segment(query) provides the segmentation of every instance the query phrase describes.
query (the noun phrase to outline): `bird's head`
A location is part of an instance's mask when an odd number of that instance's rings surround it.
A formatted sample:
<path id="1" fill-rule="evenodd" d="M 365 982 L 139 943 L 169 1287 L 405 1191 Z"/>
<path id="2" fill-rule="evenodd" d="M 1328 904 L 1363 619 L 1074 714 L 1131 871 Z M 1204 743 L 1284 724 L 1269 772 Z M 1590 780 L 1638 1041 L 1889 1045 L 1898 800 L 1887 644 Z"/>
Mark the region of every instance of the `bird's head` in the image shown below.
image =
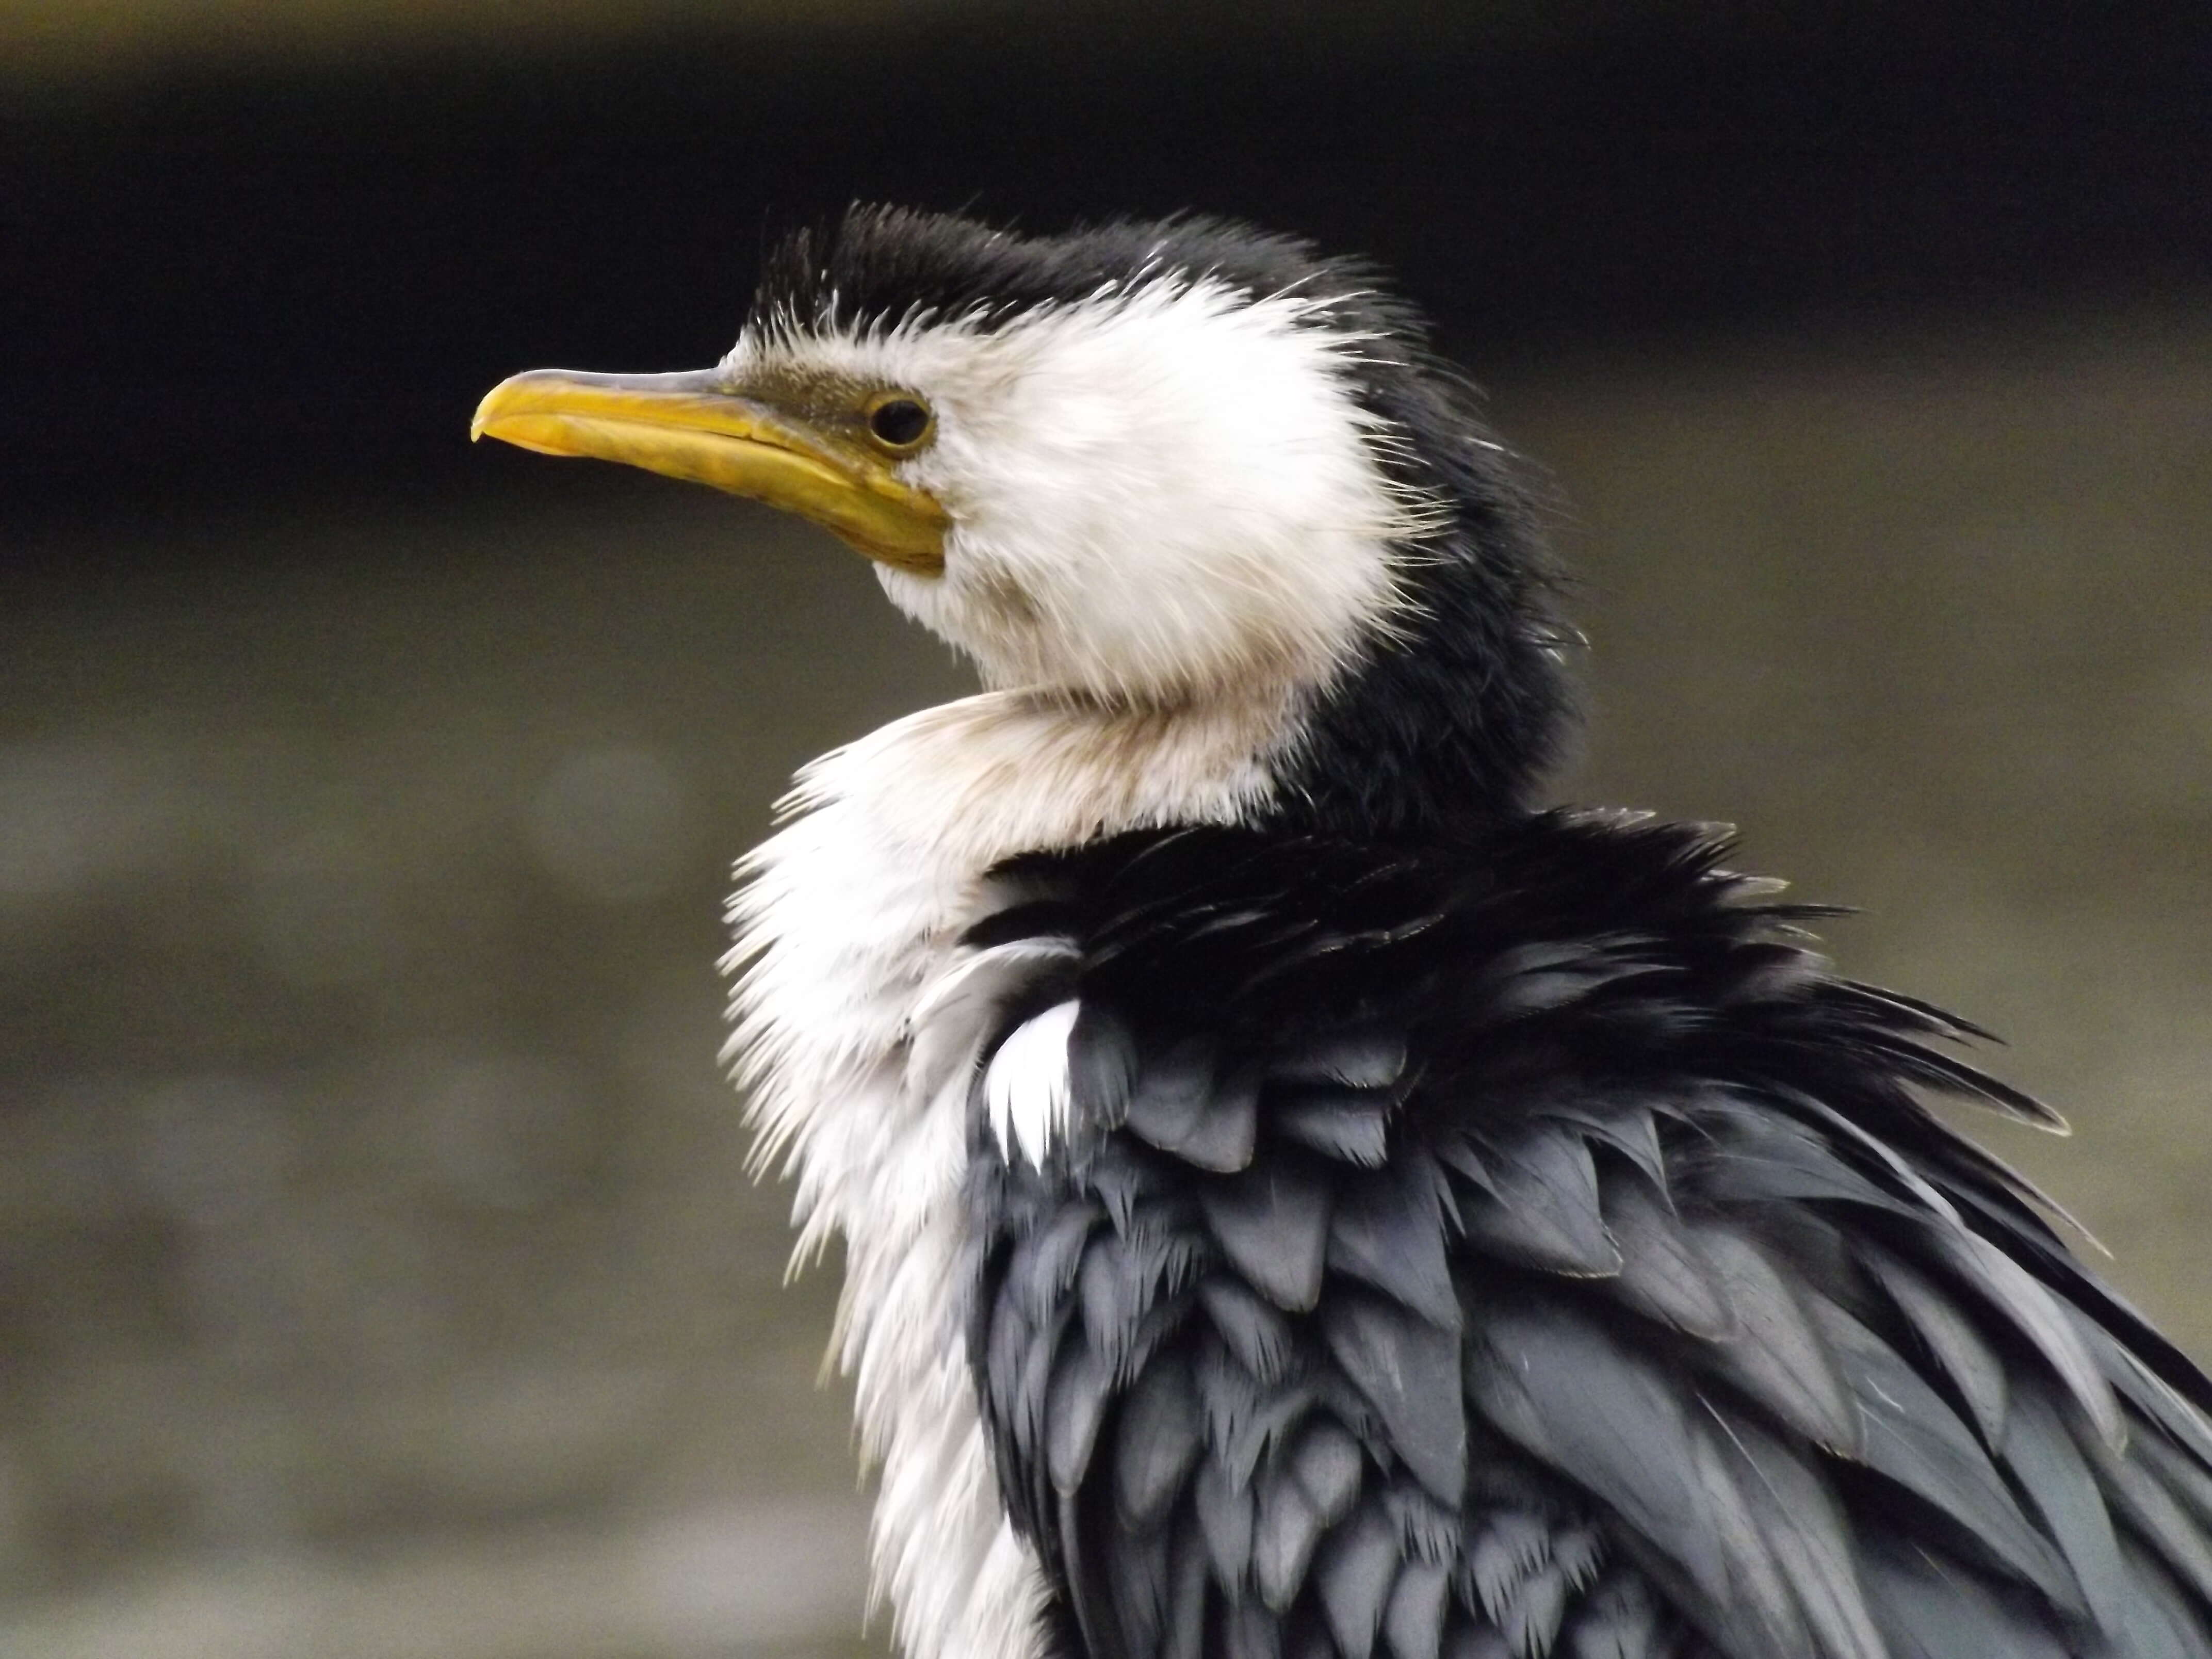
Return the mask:
<path id="1" fill-rule="evenodd" d="M 628 377 L 544 370 L 514 377 L 483 399 L 474 431 L 549 453 L 614 459 L 760 500 L 815 520 L 871 558 L 893 602 L 969 656 L 989 686 L 1160 713 L 1236 699 L 1274 710 L 1270 763 L 1285 814 L 1407 830 L 1437 814 L 1515 807 L 1553 750 L 1566 702 L 1542 562 L 1508 471 L 1459 377 L 1429 356 L 1421 320 L 1358 265 L 1318 257 L 1304 244 L 1206 219 L 1117 223 L 1054 237 L 1024 237 L 954 217 L 865 207 L 772 250 L 735 348 L 711 370 Z"/>

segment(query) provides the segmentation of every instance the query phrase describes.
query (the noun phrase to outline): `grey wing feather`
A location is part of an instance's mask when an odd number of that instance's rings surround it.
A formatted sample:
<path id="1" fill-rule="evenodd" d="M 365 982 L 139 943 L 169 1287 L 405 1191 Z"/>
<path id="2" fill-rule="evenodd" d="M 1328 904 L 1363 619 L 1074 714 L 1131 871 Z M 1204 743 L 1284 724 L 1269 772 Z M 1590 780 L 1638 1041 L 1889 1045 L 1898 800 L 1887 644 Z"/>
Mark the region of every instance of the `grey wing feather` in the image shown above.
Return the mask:
<path id="1" fill-rule="evenodd" d="M 2184 1483 L 2175 1481 L 2157 1430 L 2142 1425 L 2130 1443 L 2139 1456 L 2131 1462 L 2097 1440 L 2082 1448 L 2096 1465 L 2098 1477 L 2120 1518 L 2161 1556 L 2169 1570 L 2188 1587 L 2200 1603 L 2212 1607 L 2212 1536 L 2208 1536 L 2205 1516 L 2188 1514 L 2174 1489 Z"/>
<path id="2" fill-rule="evenodd" d="M 1384 1637 L 1395 1659 L 1438 1659 L 1445 1615 L 1449 1576 L 1444 1565 L 1417 1561 L 1407 1564 L 1401 1571 L 1385 1609 L 1383 1623 Z"/>
<path id="3" fill-rule="evenodd" d="M 1709 1265 L 1732 1317 L 1732 1329 L 1711 1349 L 1715 1370 L 1732 1380 L 1785 1425 L 1840 1455 L 1855 1458 L 1859 1454 L 1862 1430 L 1858 1412 L 1830 1348 L 1774 1264 L 1748 1237 L 1726 1225 L 1709 1224 L 1688 1232 L 1700 1261 Z"/>
<path id="4" fill-rule="evenodd" d="M 1818 1650 L 1838 1659 L 1883 1659 L 1884 1648 L 1865 1601 L 1849 1525 L 1836 1495 L 1798 1453 L 1747 1422 L 1723 1421 L 1724 1443 L 1740 1457 L 1747 1473 L 1738 1484 L 1759 1518 L 1763 1532 Z"/>
<path id="5" fill-rule="evenodd" d="M 1392 1102 L 1379 1093 L 1325 1086 L 1299 1091 L 1273 1107 L 1270 1115 L 1270 1128 L 1290 1140 L 1303 1144 L 1329 1158 L 1369 1168 L 1381 1167 L 1387 1155 L 1389 1115 Z"/>
<path id="6" fill-rule="evenodd" d="M 1203 1447 L 1203 1425 L 1188 1366 L 1178 1358 L 1150 1365 L 1129 1391 L 1115 1444 L 1115 1493 L 1121 1517 L 1128 1527 L 1147 1530 L 1160 1522 Z"/>
<path id="7" fill-rule="evenodd" d="M 1607 1276 L 1620 1269 L 1620 1255 L 1606 1231 L 1592 1154 L 1583 1138 L 1557 1124 L 1540 1123 L 1508 1147 L 1486 1149 L 1491 1186 L 1474 1194 L 1465 1211 L 1468 1234 L 1500 1255 L 1539 1268 L 1580 1275 Z"/>
<path id="8" fill-rule="evenodd" d="M 1329 1267 L 1377 1288 L 1440 1328 L 1456 1332 L 1462 1322 L 1459 1299 L 1446 1254 L 1446 1233 L 1436 1199 L 1437 1183 L 1425 1152 L 1409 1146 L 1390 1170 L 1362 1175 L 1346 1182 L 1334 1210 L 1327 1259 Z"/>
<path id="9" fill-rule="evenodd" d="M 1985 1444 L 1994 1447 L 2001 1443 L 2008 1414 L 2008 1385 L 2003 1364 L 1966 1316 L 1925 1277 L 1887 1250 L 1863 1241 L 1854 1251 L 1926 1346 L 1968 1406 Z"/>
<path id="10" fill-rule="evenodd" d="M 1218 1273 L 1206 1279 L 1199 1286 L 1199 1296 L 1224 1344 L 1258 1385 L 1273 1385 L 1285 1376 L 1291 1363 L 1295 1346 L 1291 1328 L 1285 1316 L 1238 1280 Z"/>
<path id="11" fill-rule="evenodd" d="M 1101 1357 L 1087 1347 L 1073 1344 L 1054 1364 L 1047 1400 L 1047 1465 L 1054 1487 L 1065 1495 L 1077 1491 L 1087 1472 L 1107 1406 L 1112 1372 Z"/>
<path id="12" fill-rule="evenodd" d="M 1321 1315 L 1322 1332 L 1330 1353 L 1376 1410 L 1389 1432 L 1392 1449 L 1427 1490 L 1455 1510 L 1465 1494 L 1468 1425 L 1461 1392 L 1461 1342 L 1455 1332 L 1438 1328 L 1376 1297 L 1347 1289 L 1334 1296 Z"/>
<path id="13" fill-rule="evenodd" d="M 1888 1346 L 1838 1308 L 1822 1307 L 1823 1321 L 1864 1422 L 1864 1457 L 1868 1465 L 1948 1516 L 1980 1549 L 2070 1611 L 2084 1611 L 2079 1584 L 2051 1541 L 2025 1517 L 1985 1451 L 1940 1396 Z"/>
<path id="14" fill-rule="evenodd" d="M 1634 1574 L 1622 1574 L 1600 1583 L 1577 1610 L 1566 1632 L 1569 1659 L 1665 1659 L 1676 1645 L 1644 1580 Z"/>
<path id="15" fill-rule="evenodd" d="M 2122 1445 L 2126 1438 L 2112 1382 L 2097 1364 L 2075 1321 L 2069 1317 L 2054 1293 L 1989 1241 L 1961 1227 L 1935 1230 L 1930 1239 L 1937 1256 L 1977 1290 L 2012 1327 L 2032 1341 L 2109 1444 Z"/>
<path id="16" fill-rule="evenodd" d="M 972 1348 L 1002 1491 L 1070 1602 L 1087 1659 L 2163 1659 L 2212 1653 L 2212 1429 L 2133 1352 L 1960 1218 L 1923 1172 L 1826 1129 L 1816 1102 L 1782 1127 L 1727 1092 L 1547 1102 L 1466 1128 L 1424 1116 L 1401 1042 L 1375 1036 L 1316 1040 L 1279 1065 L 1191 1043 L 1157 1054 L 1102 1015 L 1081 1088 L 1106 1119 L 1091 1149 L 1048 1169 L 994 1171 Z"/>
<path id="17" fill-rule="evenodd" d="M 2100 1626 L 2107 1629 L 2124 1629 L 2132 1592 L 2124 1574 L 2112 1520 L 2095 1477 L 2062 1418 L 2058 1407 L 2040 1386 L 2032 1383 L 2014 1389 L 2002 1445 L 2003 1462 L 2073 1570 L 2084 1600 Z"/>
<path id="18" fill-rule="evenodd" d="M 1686 1413 L 1684 1399 L 1657 1367 L 1624 1351 L 1589 1321 L 1524 1315 L 1497 1316 L 1468 1350 L 1470 1396 L 1489 1426 L 1599 1500 L 1717 1611 L 1730 1605 L 1734 1577 L 1726 1554 L 1731 1538 L 1716 1522 L 1700 1449 Z"/>
<path id="19" fill-rule="evenodd" d="M 1349 1510 L 1360 1489 L 1363 1455 L 1356 1438 L 1339 1422 L 1322 1417 L 1309 1425 L 1292 1456 L 1291 1468 L 1326 1526 L 1333 1525 Z"/>
<path id="20" fill-rule="evenodd" d="M 1254 1498 L 1249 1488 L 1234 1481 L 1221 1464 L 1208 1460 L 1201 1468 L 1194 1490 L 1194 1504 L 1215 1575 L 1224 1591 L 1232 1595 L 1244 1588 L 1251 1567 L 1255 1530 Z"/>
<path id="21" fill-rule="evenodd" d="M 1269 1079 L 1288 1084 L 1313 1083 L 1334 1084 L 1360 1091 L 1387 1089 L 1400 1079 L 1407 1064 L 1407 1046 L 1402 1032 L 1370 1027 L 1338 1034 L 1296 1048 L 1275 1059 L 1267 1068 Z"/>
<path id="22" fill-rule="evenodd" d="M 1662 1199 L 1632 1172 L 1607 1172 L 1603 1186 L 1603 1216 L 1622 1261 L 1620 1273 L 1610 1281 L 1610 1290 L 1632 1309 L 1694 1337 L 1718 1342 L 1734 1330 L 1735 1316 L 1712 1265 L 1702 1257 L 1692 1237 L 1668 1210 Z"/>
<path id="23" fill-rule="evenodd" d="M 1380 1507 L 1370 1507 L 1337 1531 L 1316 1563 L 1316 1578 L 1322 1613 L 1345 1659 L 1369 1659 L 1403 1556 L 1399 1534 Z"/>
<path id="24" fill-rule="evenodd" d="M 1276 1613 L 1285 1613 L 1304 1588 L 1309 1564 L 1324 1530 L 1324 1522 L 1317 1507 L 1290 1468 L 1279 1465 L 1262 1473 L 1255 1483 L 1257 1504 L 1253 1549 L 1254 1579 L 1263 1601 Z"/>
<path id="25" fill-rule="evenodd" d="M 1242 1169 L 1251 1162 L 1256 1128 L 1258 1081 L 1249 1075 L 1223 1077 L 1218 1074 L 1216 1055 L 1209 1045 L 1187 1042 L 1155 1061 L 1139 1063 L 1126 1108 L 1127 1127 L 1150 1144 L 1200 1169 L 1221 1173 Z"/>
<path id="26" fill-rule="evenodd" d="M 1936 1558 L 1927 1547 L 1876 1538 L 1866 1544 L 1863 1565 L 1876 1620 L 1893 1659 L 2076 1659 L 2063 1633 L 2032 1602 L 2005 1593 Z"/>
<path id="27" fill-rule="evenodd" d="M 1245 1281 L 1286 1311 L 1310 1311 L 1319 1300 L 1332 1204 L 1329 1186 L 1316 1174 L 1291 1165 L 1246 1171 L 1233 1179 L 1200 1188 L 1200 1200 L 1218 1244 Z"/>

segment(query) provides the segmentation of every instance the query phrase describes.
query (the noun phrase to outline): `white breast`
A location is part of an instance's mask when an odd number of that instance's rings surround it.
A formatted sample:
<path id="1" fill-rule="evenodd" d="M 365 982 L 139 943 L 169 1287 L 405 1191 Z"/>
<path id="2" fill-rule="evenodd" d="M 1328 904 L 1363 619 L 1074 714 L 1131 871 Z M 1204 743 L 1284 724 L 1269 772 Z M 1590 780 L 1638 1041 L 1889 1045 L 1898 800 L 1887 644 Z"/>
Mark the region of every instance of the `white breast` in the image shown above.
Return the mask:
<path id="1" fill-rule="evenodd" d="M 983 901 L 983 874 L 1006 857 L 1139 827 L 1237 820 L 1264 798 L 1289 714 L 1280 703 L 1133 715 L 995 692 L 910 716 L 811 765 L 786 805 L 793 821 L 740 866 L 730 1057 L 758 1134 L 757 1158 L 794 1176 L 799 1258 L 841 1235 L 848 1264 L 832 1352 L 855 1384 L 863 1454 L 881 1470 L 871 1543 L 876 1595 L 893 1603 L 895 1634 L 909 1659 L 1034 1659 L 1046 1586 L 1036 1560 L 1008 1524 L 995 1487 L 963 1346 L 962 1184 L 973 1072 L 996 1014 L 995 984 L 1046 965 L 1012 953 L 1053 951 L 1033 943 L 980 953 L 957 945 Z M 1064 1093 L 1066 1008 L 1034 1020 L 994 1066 L 986 1097 L 1002 1143 L 1041 1150 L 1054 1118 L 1053 1079 Z"/>

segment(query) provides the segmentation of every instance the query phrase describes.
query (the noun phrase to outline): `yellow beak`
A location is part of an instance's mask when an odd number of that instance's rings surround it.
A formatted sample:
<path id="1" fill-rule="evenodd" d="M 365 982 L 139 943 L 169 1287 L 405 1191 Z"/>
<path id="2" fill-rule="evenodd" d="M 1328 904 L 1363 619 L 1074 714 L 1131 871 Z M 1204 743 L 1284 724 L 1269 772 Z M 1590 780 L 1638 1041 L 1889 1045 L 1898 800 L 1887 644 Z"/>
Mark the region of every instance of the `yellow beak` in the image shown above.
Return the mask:
<path id="1" fill-rule="evenodd" d="M 934 498 L 897 478 L 888 463 L 857 441 L 836 435 L 732 392 L 715 371 L 623 376 L 542 369 L 517 375 L 497 385 L 481 402 L 471 425 L 471 439 L 489 436 L 540 453 L 610 459 L 705 484 L 801 515 L 834 532 L 871 559 L 921 574 L 941 574 L 948 516 Z"/>

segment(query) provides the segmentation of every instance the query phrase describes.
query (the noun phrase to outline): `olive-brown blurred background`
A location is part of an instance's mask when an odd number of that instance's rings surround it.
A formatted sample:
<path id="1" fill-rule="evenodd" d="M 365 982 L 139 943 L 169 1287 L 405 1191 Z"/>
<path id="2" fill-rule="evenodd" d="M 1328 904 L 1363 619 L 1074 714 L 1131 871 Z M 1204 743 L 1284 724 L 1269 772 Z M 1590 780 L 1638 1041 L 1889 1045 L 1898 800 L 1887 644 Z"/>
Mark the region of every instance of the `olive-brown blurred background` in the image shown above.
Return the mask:
<path id="1" fill-rule="evenodd" d="M 2070 1143 L 1988 1130 L 2113 1248 L 2117 1278 L 2203 1356 L 2212 1335 L 2212 14 L 2185 9 L 1470 1 L 1455 8 L 697 0 L 12 0 L 0 6 L 0 1654 L 17 1659 L 685 1659 L 860 1652 L 863 1516 L 838 1386 L 815 1389 L 835 1265 L 782 1290 L 784 1193 L 748 1182 L 738 1103 L 719 1076 L 720 897 L 794 764 L 963 681 L 943 652 L 895 620 L 858 559 L 741 503 L 462 441 L 474 398 L 514 368 L 697 367 L 727 344 L 763 234 L 860 195 L 979 210 L 1035 223 L 1189 206 L 1249 216 L 1384 259 L 1493 392 L 1499 422 L 1547 470 L 1591 647 L 1586 750 L 1559 793 L 1739 823 L 1749 863 L 1868 912 L 1830 934 L 1849 967 L 1950 1004 L 2013 1038 L 1996 1064 L 2075 1118 Z"/>

